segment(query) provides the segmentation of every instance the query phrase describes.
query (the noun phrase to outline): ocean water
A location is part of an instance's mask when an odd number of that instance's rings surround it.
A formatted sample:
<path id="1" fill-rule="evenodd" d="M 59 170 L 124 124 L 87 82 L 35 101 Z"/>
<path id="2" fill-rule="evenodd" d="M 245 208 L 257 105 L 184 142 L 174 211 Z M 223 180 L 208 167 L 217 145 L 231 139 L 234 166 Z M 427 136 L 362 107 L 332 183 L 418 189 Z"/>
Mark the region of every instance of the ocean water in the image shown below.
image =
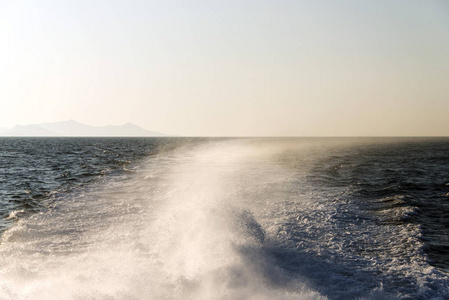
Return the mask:
<path id="1" fill-rule="evenodd" d="M 186 138 L 0 138 L 0 299 L 406 299 L 449 299 L 449 138 L 251 138 L 229 139 Z"/>

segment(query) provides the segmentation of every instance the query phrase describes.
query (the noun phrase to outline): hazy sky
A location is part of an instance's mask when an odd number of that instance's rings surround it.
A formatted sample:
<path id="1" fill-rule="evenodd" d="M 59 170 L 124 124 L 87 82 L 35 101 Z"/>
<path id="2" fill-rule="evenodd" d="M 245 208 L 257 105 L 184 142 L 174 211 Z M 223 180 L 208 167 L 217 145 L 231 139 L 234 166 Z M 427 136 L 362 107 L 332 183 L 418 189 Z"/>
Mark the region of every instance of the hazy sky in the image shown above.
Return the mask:
<path id="1" fill-rule="evenodd" d="M 129 121 L 150 130 L 180 135 L 225 136 L 295 135 L 299 136 L 368 135 L 449 135 L 449 0 L 348 0 L 276 0 L 131 1 L 0 0 L 0 127 L 73 119 L 91 125 L 121 125 Z"/>

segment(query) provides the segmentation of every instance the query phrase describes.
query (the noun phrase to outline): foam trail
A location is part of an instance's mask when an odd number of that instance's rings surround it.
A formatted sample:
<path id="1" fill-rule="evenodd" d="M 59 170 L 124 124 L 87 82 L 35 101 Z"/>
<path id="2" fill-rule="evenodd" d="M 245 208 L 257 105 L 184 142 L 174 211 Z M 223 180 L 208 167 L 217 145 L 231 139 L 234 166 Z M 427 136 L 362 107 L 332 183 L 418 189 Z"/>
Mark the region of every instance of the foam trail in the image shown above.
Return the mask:
<path id="1" fill-rule="evenodd" d="M 251 199 L 251 180 L 258 180 L 257 187 L 284 180 L 288 172 L 268 163 L 260 167 L 263 152 L 254 152 L 251 147 L 242 147 L 239 142 L 226 141 L 193 149 L 161 154 L 148 160 L 147 164 L 130 173 L 117 176 L 103 185 L 93 186 L 56 198 L 54 207 L 45 213 L 37 214 L 23 220 L 4 234 L 0 252 L 0 299 L 326 299 L 308 286 L 300 276 L 290 277 L 265 250 L 265 230 L 256 218 L 264 211 L 257 209 L 257 199 Z"/>

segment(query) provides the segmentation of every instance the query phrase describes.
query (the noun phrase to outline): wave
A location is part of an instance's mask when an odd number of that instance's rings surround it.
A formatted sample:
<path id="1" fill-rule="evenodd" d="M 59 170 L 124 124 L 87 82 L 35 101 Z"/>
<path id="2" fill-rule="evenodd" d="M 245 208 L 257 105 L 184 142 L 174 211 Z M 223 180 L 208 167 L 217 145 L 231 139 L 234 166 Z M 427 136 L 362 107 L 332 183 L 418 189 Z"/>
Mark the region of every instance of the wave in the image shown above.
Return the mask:
<path id="1" fill-rule="evenodd" d="M 379 227 L 357 209 L 346 194 L 312 184 L 306 175 L 311 168 L 310 149 L 299 143 L 280 144 L 258 140 L 222 140 L 182 147 L 150 156 L 130 172 L 121 172 L 93 185 L 82 186 L 69 193 L 54 193 L 48 210 L 21 219 L 3 235 L 0 251 L 0 298 L 11 299 L 377 299 L 410 298 L 414 294 L 420 297 L 443 295 L 448 279 L 425 262 L 415 235 L 419 235 L 419 228 L 410 226 L 397 233 L 393 227 Z M 389 229 L 392 238 L 407 242 L 408 250 L 397 254 L 404 260 L 395 261 L 387 256 L 400 248 L 396 242 L 389 242 L 384 229 Z M 283 154 L 294 152 L 294 165 Z M 419 250 L 411 256 L 409 251 Z"/>
<path id="2" fill-rule="evenodd" d="M 241 299 L 319 299 L 324 298 L 301 282 L 292 283 L 279 267 L 274 266 L 264 251 L 265 233 L 251 211 L 240 205 L 229 187 L 235 183 L 233 177 L 240 167 L 230 161 L 238 159 L 239 155 L 229 156 L 229 151 L 221 146 L 213 149 L 196 150 L 189 153 L 153 156 L 132 173 L 125 173 L 102 184 L 80 188 L 72 193 L 55 195 L 50 209 L 21 220 L 4 234 L 1 247 L 0 298 L 25 299 Z"/>

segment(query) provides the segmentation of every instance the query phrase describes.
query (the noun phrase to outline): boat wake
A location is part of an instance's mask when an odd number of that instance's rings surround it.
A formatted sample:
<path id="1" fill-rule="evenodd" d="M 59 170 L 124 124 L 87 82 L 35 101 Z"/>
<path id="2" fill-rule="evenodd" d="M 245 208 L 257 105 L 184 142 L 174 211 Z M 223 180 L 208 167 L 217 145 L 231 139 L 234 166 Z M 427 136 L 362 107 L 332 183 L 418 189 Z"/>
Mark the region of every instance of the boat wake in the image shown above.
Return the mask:
<path id="1" fill-rule="evenodd" d="M 111 174 L 106 181 L 80 187 L 71 192 L 53 195 L 48 204 L 49 210 L 23 218 L 3 235 L 0 251 L 0 299 L 393 299 L 391 295 L 409 299 L 410 295 L 395 293 L 381 286 L 395 278 L 400 285 L 405 273 L 413 271 L 412 267 L 403 266 L 393 275 L 383 271 L 374 258 L 344 251 L 345 238 L 351 235 L 342 224 L 351 223 L 360 236 L 369 234 L 360 218 L 351 219 L 351 211 L 344 212 L 345 196 L 311 184 L 307 176 L 311 167 L 311 149 L 302 144 L 295 145 L 296 165 L 284 159 L 291 151 L 291 145 L 248 140 L 221 140 L 163 152 L 147 158 L 134 168 L 123 172 Z M 419 265 L 419 272 L 427 272 L 425 279 L 446 280 L 430 266 L 425 270 Z M 381 235 L 372 230 L 371 236 Z M 356 229 L 357 221 L 362 229 Z"/>

